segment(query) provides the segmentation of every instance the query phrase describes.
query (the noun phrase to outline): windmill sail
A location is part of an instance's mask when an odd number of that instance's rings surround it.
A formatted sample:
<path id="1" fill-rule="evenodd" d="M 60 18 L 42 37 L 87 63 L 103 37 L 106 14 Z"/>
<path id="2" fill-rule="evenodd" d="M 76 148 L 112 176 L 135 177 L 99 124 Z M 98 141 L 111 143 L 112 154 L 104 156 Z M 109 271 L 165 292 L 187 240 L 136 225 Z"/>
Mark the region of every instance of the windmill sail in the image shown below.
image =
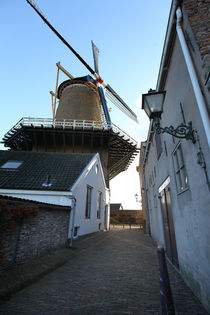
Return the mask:
<path id="1" fill-rule="evenodd" d="M 91 41 L 93 54 L 94 61 L 94 65 L 95 71 L 98 75 L 99 73 L 98 58 L 99 54 L 99 50 L 97 46 L 95 45 L 93 41 Z"/>
<path id="2" fill-rule="evenodd" d="M 106 100 L 104 94 L 103 88 L 99 86 L 101 85 L 98 82 L 97 87 L 98 85 L 98 90 L 102 106 L 105 117 L 107 123 L 111 123 L 111 121 L 108 109 Z M 92 42 L 91 40 L 94 63 L 95 72 L 99 75 L 99 69 L 98 62 L 99 50 L 97 46 L 95 45 L 93 41 Z"/>
<path id="3" fill-rule="evenodd" d="M 33 8 L 42 19 L 58 37 L 74 54 L 83 64 L 90 72 L 96 79 L 97 82 L 101 84 L 111 93 L 112 97 L 112 98 L 115 102 L 114 101 L 115 106 L 117 102 L 119 108 L 132 119 L 136 122 L 138 122 L 136 114 L 132 111 L 129 107 L 116 92 L 112 89 L 110 85 L 105 83 L 96 71 L 93 70 L 86 62 L 73 48 L 59 33 L 48 21 L 41 12 L 33 0 L 26 0 L 29 5 Z"/>

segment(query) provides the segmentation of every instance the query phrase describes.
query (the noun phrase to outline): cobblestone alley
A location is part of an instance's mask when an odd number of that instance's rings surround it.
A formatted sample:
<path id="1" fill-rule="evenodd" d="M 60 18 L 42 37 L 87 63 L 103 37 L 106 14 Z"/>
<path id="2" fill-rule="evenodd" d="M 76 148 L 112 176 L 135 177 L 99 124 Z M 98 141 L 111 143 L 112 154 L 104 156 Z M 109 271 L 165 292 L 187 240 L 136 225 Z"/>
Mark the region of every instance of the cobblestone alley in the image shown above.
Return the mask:
<path id="1" fill-rule="evenodd" d="M 103 233 L 97 233 L 74 242 L 74 249 L 69 249 L 69 259 L 65 264 L 43 277 L 38 281 L 13 295 L 10 300 L 2 304 L 0 308 L 0 314 L 17 314 L 21 315 L 42 314 L 79 314 L 83 315 L 88 314 L 92 315 L 99 314 L 160 314 L 159 299 L 159 290 L 158 269 L 156 255 L 156 246 L 150 237 L 144 235 L 143 232 L 137 229 L 124 229 L 120 230 L 114 230 Z M 200 304 L 185 285 L 173 268 L 169 268 L 173 292 L 177 314 L 207 314 Z"/>

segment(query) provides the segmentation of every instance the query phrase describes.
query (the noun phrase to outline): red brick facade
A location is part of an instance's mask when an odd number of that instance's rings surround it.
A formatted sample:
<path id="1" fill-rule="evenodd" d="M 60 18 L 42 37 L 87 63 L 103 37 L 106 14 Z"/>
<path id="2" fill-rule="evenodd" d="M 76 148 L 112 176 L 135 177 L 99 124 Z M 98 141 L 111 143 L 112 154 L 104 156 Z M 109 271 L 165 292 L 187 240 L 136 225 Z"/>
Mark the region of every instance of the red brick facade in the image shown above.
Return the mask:
<path id="1" fill-rule="evenodd" d="M 189 22 L 191 26 L 194 35 L 198 46 L 200 51 L 201 57 L 203 58 L 209 54 L 210 46 L 210 1 L 208 0 L 185 0 L 183 1 L 184 9 L 187 14 Z"/>
<path id="2" fill-rule="evenodd" d="M 26 263 L 32 259 L 42 255 L 48 251 L 59 246 L 64 246 L 67 244 L 68 234 L 68 227 L 70 211 L 70 208 L 52 206 L 52 210 L 50 206 L 39 206 L 39 212 L 37 216 L 24 217 L 18 220 L 13 228 L 2 234 L 2 245 L 0 249 L 0 252 L 3 252 L 5 256 L 3 260 L 0 264 L 0 273 L 5 270 L 21 263 Z"/>

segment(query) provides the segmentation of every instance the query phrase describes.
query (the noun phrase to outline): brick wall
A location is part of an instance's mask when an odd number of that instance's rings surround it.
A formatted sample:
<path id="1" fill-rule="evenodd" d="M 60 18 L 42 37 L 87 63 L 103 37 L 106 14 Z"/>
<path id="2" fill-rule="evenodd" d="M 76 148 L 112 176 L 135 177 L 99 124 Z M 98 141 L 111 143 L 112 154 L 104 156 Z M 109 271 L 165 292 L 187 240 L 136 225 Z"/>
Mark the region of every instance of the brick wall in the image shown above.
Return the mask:
<path id="1" fill-rule="evenodd" d="M 35 217 L 31 216 L 19 220 L 17 224 L 14 228 L 3 235 L 3 242 L 2 250 L 6 255 L 3 261 L 0 266 L 0 273 L 4 270 L 14 266 L 18 264 L 27 262 L 34 258 L 39 256 L 45 253 L 49 250 L 61 246 L 66 246 L 67 244 L 68 231 L 69 215 L 69 208 L 52 209 L 39 207 L 39 214 Z"/>
<path id="2" fill-rule="evenodd" d="M 210 4 L 209 0 L 183 0 L 183 7 L 182 5 L 183 13 L 183 20 L 184 32 L 187 43 L 198 77 L 199 81 L 206 103 L 207 109 L 210 115 L 210 49 Z"/>
<path id="3" fill-rule="evenodd" d="M 183 2 L 184 6 L 184 10 L 186 11 L 188 18 L 190 24 L 193 32 L 200 51 L 202 58 L 206 57 L 205 56 L 209 55 L 210 44 L 209 40 L 210 34 L 210 5 L 209 0 L 184 0 Z"/>
<path id="4" fill-rule="evenodd" d="M 110 224 L 143 224 L 143 212 L 139 210 L 114 210 L 110 211 Z"/>

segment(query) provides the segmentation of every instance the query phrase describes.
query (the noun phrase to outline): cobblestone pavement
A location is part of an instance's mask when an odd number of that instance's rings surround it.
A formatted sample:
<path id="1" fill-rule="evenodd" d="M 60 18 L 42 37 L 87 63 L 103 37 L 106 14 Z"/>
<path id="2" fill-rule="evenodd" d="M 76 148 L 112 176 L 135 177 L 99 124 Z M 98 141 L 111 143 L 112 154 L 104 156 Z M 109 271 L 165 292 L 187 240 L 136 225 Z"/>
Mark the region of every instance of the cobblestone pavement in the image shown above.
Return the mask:
<path id="1" fill-rule="evenodd" d="M 114 230 L 107 232 L 94 234 L 80 241 L 74 243 L 74 249 L 68 250 L 72 252 L 71 258 L 62 266 L 45 276 L 40 280 L 20 291 L 11 297 L 9 301 L 1 305 L 0 314 L 16 314 L 21 315 L 25 314 L 29 315 L 34 314 L 57 314 L 61 315 L 66 314 L 72 315 L 77 314 L 85 315 L 124 314 L 160 314 L 159 307 L 159 288 L 158 271 L 156 255 L 156 248 L 155 244 L 150 237 L 144 235 L 142 231 L 136 229 Z M 185 285 L 173 268 L 170 268 L 170 274 L 172 281 L 172 286 L 177 314 L 207 314 L 200 304 Z"/>

